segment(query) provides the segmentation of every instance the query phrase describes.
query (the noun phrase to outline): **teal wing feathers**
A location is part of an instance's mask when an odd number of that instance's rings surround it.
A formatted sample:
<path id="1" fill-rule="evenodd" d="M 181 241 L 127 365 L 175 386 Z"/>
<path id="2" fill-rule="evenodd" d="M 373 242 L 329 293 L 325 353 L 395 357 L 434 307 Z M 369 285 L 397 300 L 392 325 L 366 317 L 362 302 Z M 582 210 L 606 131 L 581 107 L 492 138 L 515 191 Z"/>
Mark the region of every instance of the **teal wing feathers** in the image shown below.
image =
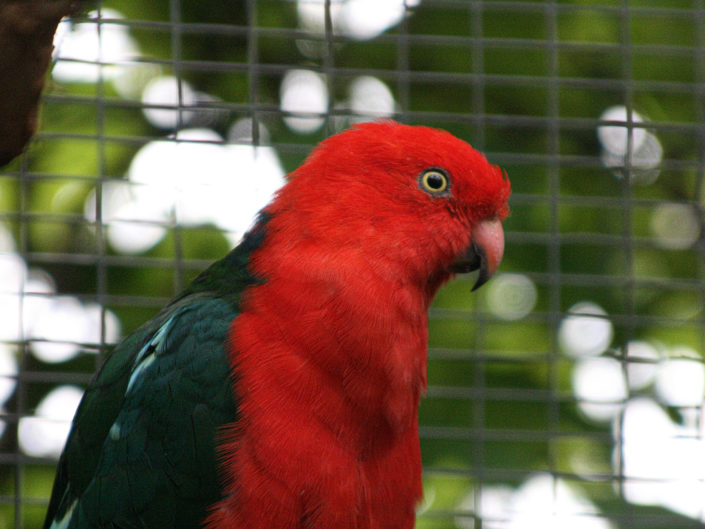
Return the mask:
<path id="1" fill-rule="evenodd" d="M 128 355 L 117 349 L 88 391 L 77 414 L 65 452 L 60 463 L 60 475 L 65 479 L 65 487 L 50 512 L 54 528 L 108 527 L 141 528 L 197 527 L 205 515 L 207 506 L 219 499 L 219 483 L 216 461 L 216 446 L 219 427 L 236 420 L 237 414 L 224 346 L 228 326 L 235 314 L 231 306 L 222 299 L 185 299 L 161 318 L 155 331 L 145 330 L 136 338 L 142 338 L 137 354 Z"/>
<path id="2" fill-rule="evenodd" d="M 228 329 L 238 310 L 240 297 L 245 288 L 256 281 L 247 270 L 249 255 L 263 240 L 263 218 L 236 249 L 200 275 L 188 289 L 155 317 L 117 346 L 89 386 L 78 408 L 66 446 L 60 459 L 44 529 L 122 528 L 127 529 L 197 528 L 206 515 L 208 507 L 220 498 L 221 490 L 217 461 L 217 443 L 222 426 L 237 421 L 237 408 L 233 392 L 226 344 Z"/>

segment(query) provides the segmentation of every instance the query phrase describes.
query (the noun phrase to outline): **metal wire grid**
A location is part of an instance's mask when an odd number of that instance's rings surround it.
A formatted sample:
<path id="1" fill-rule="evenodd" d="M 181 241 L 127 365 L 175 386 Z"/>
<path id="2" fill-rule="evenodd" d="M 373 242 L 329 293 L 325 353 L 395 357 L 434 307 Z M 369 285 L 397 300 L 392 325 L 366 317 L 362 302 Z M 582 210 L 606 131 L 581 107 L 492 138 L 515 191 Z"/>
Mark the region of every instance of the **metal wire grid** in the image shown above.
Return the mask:
<path id="1" fill-rule="evenodd" d="M 170 41 L 168 56 L 143 58 L 139 61 L 170 69 L 176 77 L 232 75 L 246 78 L 247 96 L 233 101 L 218 101 L 209 108 L 267 123 L 286 114 L 264 89 L 268 79 L 279 77 L 297 65 L 266 53 L 266 41 L 319 40 L 327 50 L 321 59 L 309 61 L 305 67 L 324 74 L 331 94 L 339 81 L 360 75 L 373 75 L 392 86 L 397 103 L 397 120 L 455 129 L 496 163 L 506 167 L 514 182 L 513 215 L 507 222 L 507 259 L 512 271 L 522 272 L 538 286 L 542 302 L 518 323 L 501 319 L 477 302 L 469 309 L 437 305 L 431 312 L 431 326 L 468 328 L 466 349 L 432 339 L 430 353 L 431 380 L 420 430 L 425 452 L 462 445 L 469 455 L 468 465 L 436 458 L 424 468 L 428 478 L 471 480 L 475 491 L 496 483 L 518 484 L 536 470 L 576 484 L 604 499 L 614 489 L 614 500 L 600 502 L 601 516 L 619 527 L 697 527 L 699 522 L 662 510 L 643 509 L 619 500 L 625 478 L 621 460 L 614 469 L 601 467 L 578 473 L 559 460 L 557 445 L 577 439 L 605 447 L 621 442 L 605 427 L 575 429 L 566 416 L 579 400 L 565 381 L 565 372 L 575 361 L 562 353 L 556 335 L 569 306 L 588 292 L 602 298 L 608 290 L 621 292 L 621 310 L 608 316 L 624 343 L 653 327 L 673 328 L 690 335 L 702 336 L 704 280 L 702 242 L 673 256 L 695 263 L 685 275 L 644 277 L 635 273 L 635 253 L 655 248 L 653 237 L 636 229 L 638 219 L 664 202 L 677 200 L 696 209 L 699 220 L 705 162 L 705 45 L 705 6 L 701 0 L 644 4 L 619 0 L 598 5 L 550 2 L 423 0 L 414 16 L 467 17 L 465 33 L 426 34 L 406 18 L 368 43 L 335 34 L 330 15 L 320 36 L 295 26 L 262 26 L 261 12 L 289 2 L 246 0 L 242 25 L 182 21 L 186 1 L 169 0 L 168 19 L 106 20 L 98 26 L 123 25 L 135 33 L 156 31 Z M 111 174 L 111 148 L 118 144 L 134 151 L 160 134 L 114 134 L 105 124 L 123 112 L 139 112 L 144 103 L 113 97 L 101 76 L 89 96 L 52 89 L 44 97 L 45 108 L 93 108 L 96 129 L 89 133 L 47 128 L 39 131 L 27 156 L 0 174 L 0 181 L 12 182 L 17 191 L 16 207 L 0 212 L 0 221 L 12 226 L 19 255 L 30 265 L 56 270 L 94 270 L 91 288 L 69 284 L 67 292 L 104 307 L 133 309 L 142 321 L 168 300 L 169 293 L 139 295 L 116 293 L 114 269 L 173 270 L 173 293 L 211 260 L 185 255 L 180 225 L 166 223 L 174 238 L 173 256 L 125 256 L 109 251 L 99 205 L 93 245 L 70 252 L 43 250 L 33 240 L 33 224 L 86 226 L 84 215 L 34 210 L 31 205 L 32 186 L 40 182 L 69 180 L 95 186 L 99 197 L 104 183 L 123 175 Z M 566 193 L 564 183 L 572 172 L 590 177 L 607 171 L 596 152 L 590 155 L 572 148 L 570 138 L 592 136 L 602 123 L 597 115 L 574 115 L 570 105 L 572 98 L 621 102 L 626 107 L 629 135 L 645 127 L 664 138 L 678 137 L 684 148 L 670 150 L 658 166 L 673 182 L 668 196 L 630 185 L 630 178 L 616 179 L 613 196 L 592 192 L 588 181 L 579 193 Z M 20 418 L 33 414 L 35 388 L 67 383 L 84 385 L 107 349 L 103 318 L 100 342 L 82 345 L 100 352 L 90 368 L 83 364 L 77 369 L 43 366 L 30 359 L 30 339 L 14 341 L 20 360 L 16 390 L 1 417 L 8 426 L 1 442 L 0 467 L 10 485 L 3 485 L 0 506 L 10 506 L 11 516 L 0 521 L 15 528 L 35 526 L 48 500 L 32 488 L 38 467 L 55 464 L 54 460 L 25 456 L 19 449 L 16 430 Z M 97 151 L 95 173 L 65 174 L 61 167 L 34 169 L 31 156 L 58 141 L 77 141 Z M 497 527 L 493 514 L 484 514 L 479 493 L 468 503 L 424 509 L 418 521 L 432 527 Z M 639 313 L 636 300 L 644 292 L 693 292 L 699 306 L 695 315 Z M 635 100 L 645 94 L 681 100 L 693 110 L 689 120 L 658 118 L 643 125 L 632 118 Z M 618 24 L 618 41 L 597 42 L 561 33 L 562 18 L 579 12 Z M 228 61 L 188 57 L 185 41 L 208 34 L 244 44 L 242 60 Z M 632 40 L 635 19 L 680 21 L 692 29 L 692 40 L 675 38 L 675 44 Z M 651 61 L 693 61 L 690 80 L 635 78 L 634 62 Z M 619 76 L 568 76 L 563 66 L 578 54 L 589 54 L 619 65 Z M 496 71 L 488 56 L 499 53 L 507 57 L 535 52 L 546 59 L 543 73 Z M 538 92 L 546 99 L 541 113 L 523 113 L 521 104 L 506 109 L 493 107 L 493 92 Z M 509 37 L 488 32 L 488 19 L 522 17 L 543 27 L 543 39 L 524 37 L 520 28 Z M 593 267 L 565 266 L 573 249 L 591 247 L 597 257 L 619 250 L 622 264 L 596 272 Z M 340 48 L 372 46 L 394 50 L 392 65 L 369 67 L 349 56 L 340 60 Z M 576 210 L 596 210 L 616 226 L 588 227 L 583 231 L 565 231 L 562 216 Z M 470 71 L 442 71 L 442 64 L 425 64 L 417 58 L 432 49 L 461 54 L 471 63 Z M 497 345 L 490 338 L 496 333 L 515 332 L 516 327 L 545 329 L 549 342 Z M 290 167 L 308 152 L 311 141 L 284 135 L 272 143 Z M 537 467 L 524 461 L 496 461 L 496 446 L 506 446 L 508 454 L 538 446 L 546 452 L 545 465 Z M 500 420 L 503 407 L 540 408 L 543 421 L 509 427 Z M 468 91 L 464 107 L 426 106 L 420 98 L 434 90 Z M 442 407 L 469 408 L 465 426 L 448 426 L 434 420 L 433 413 Z M 434 372 L 467 368 L 469 375 L 462 384 L 434 383 Z M 540 383 L 520 387 L 496 375 L 497 370 L 534 376 L 539 371 Z M 348 116 L 351 110 L 336 108 L 330 98 L 321 137 L 335 130 L 335 117 Z M 496 138 L 538 135 L 538 146 L 514 150 Z M 541 179 L 542 190 L 520 185 L 523 172 Z M 622 348 L 610 353 L 627 369 L 629 362 Z M 544 254 L 524 269 L 522 254 Z M 540 215 L 541 221 L 528 223 L 521 214 Z M 629 147 L 623 174 L 632 174 Z"/>

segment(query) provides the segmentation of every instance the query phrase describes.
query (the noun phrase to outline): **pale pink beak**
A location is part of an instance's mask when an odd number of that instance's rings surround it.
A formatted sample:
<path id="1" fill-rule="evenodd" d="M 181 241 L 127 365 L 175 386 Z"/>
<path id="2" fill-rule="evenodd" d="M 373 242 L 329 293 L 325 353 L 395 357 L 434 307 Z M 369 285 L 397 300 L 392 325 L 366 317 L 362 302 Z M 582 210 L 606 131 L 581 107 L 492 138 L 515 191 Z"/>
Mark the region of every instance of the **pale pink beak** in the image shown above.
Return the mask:
<path id="1" fill-rule="evenodd" d="M 473 226 L 471 233 L 471 244 L 467 251 L 456 259 L 453 264 L 452 270 L 457 273 L 465 273 L 479 269 L 480 273 L 472 290 L 476 290 L 490 279 L 497 269 L 502 259 L 504 248 L 504 234 L 500 219 L 494 218 L 481 221 Z"/>

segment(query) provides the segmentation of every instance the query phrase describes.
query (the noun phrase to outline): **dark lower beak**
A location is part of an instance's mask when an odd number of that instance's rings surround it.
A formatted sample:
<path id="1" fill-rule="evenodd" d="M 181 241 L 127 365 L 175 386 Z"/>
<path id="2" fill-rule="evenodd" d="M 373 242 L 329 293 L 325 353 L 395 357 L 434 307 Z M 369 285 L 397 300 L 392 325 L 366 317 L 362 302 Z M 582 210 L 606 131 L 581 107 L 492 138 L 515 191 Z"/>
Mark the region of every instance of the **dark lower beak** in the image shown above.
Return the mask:
<path id="1" fill-rule="evenodd" d="M 479 269 L 480 272 L 474 285 L 471 291 L 475 291 L 489 280 L 491 276 L 489 269 L 487 257 L 485 251 L 477 244 L 473 242 L 466 252 L 457 258 L 451 266 L 451 271 L 455 273 L 468 273 Z"/>
<path id="2" fill-rule="evenodd" d="M 490 279 L 497 269 L 502 258 L 504 249 L 504 234 L 500 220 L 496 218 L 490 218 L 479 222 L 472 227 L 471 234 L 471 245 L 463 254 L 457 257 L 451 266 L 451 271 L 455 273 L 465 273 L 477 270 L 481 271 L 472 290 L 476 290 Z"/>

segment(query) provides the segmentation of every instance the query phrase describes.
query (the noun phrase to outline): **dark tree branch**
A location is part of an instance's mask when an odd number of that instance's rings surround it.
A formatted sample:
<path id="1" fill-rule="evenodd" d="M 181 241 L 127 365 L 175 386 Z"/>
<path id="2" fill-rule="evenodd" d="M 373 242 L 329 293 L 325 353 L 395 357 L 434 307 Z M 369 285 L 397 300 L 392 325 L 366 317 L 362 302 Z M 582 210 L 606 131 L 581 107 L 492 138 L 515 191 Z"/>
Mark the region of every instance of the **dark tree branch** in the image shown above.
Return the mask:
<path id="1" fill-rule="evenodd" d="M 0 0 L 0 166 L 5 165 L 20 154 L 36 129 L 39 98 L 43 87 L 47 69 L 50 64 L 53 47 L 52 40 L 58 24 L 62 17 L 74 13 L 80 3 L 74 0 Z"/>

